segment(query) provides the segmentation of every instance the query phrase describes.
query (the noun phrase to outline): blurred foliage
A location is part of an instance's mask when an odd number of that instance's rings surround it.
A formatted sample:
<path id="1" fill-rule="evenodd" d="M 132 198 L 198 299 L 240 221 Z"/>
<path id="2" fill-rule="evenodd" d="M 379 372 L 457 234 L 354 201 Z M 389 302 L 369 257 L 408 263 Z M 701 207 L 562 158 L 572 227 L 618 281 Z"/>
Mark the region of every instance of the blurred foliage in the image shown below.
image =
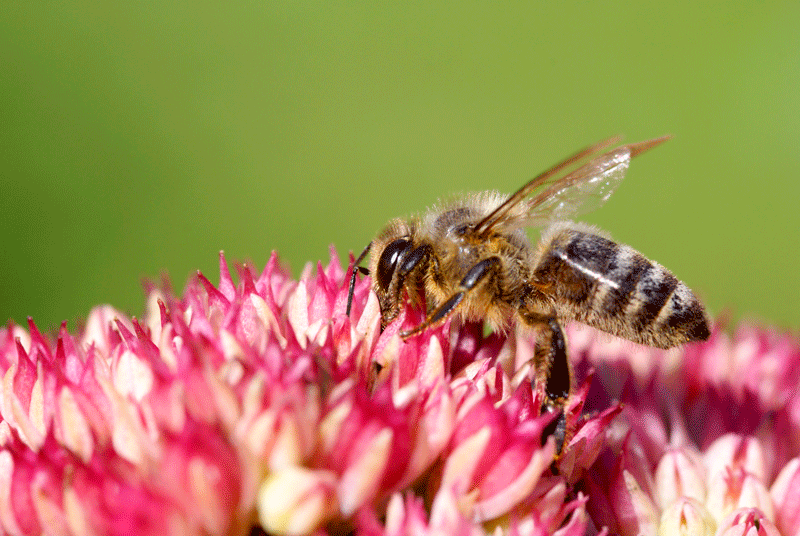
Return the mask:
<path id="1" fill-rule="evenodd" d="M 670 133 L 675 139 L 635 161 L 623 186 L 603 209 L 585 218 L 668 267 L 702 295 L 714 313 L 725 311 L 797 329 L 800 324 L 799 229 L 800 169 L 800 6 L 797 2 L 547 3 L 432 2 L 384 4 L 305 2 L 49 2 L 9 0 L 0 19 L 0 142 L 2 254 L 0 261 L 0 319 L 23 322 L 29 314 L 46 330 L 67 319 L 72 327 L 94 305 L 107 302 L 135 315 L 143 311 L 141 279 L 167 273 L 178 290 L 197 268 L 216 281 L 217 251 L 224 250 L 229 260 L 252 261 L 260 270 L 274 248 L 297 274 L 307 261 L 327 260 L 330 243 L 341 253 L 360 250 L 389 218 L 416 211 L 453 192 L 492 189 L 508 191 L 581 146 L 620 132 L 630 142 Z"/>

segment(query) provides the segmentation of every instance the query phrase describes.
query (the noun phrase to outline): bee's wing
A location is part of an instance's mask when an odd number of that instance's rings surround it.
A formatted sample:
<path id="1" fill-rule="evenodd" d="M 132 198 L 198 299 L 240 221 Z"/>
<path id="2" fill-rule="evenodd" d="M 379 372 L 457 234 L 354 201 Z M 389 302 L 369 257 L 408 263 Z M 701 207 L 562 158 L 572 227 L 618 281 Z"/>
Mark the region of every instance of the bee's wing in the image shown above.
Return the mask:
<path id="1" fill-rule="evenodd" d="M 569 169 L 588 159 L 608 147 L 615 144 L 619 141 L 619 137 L 613 137 L 587 147 L 562 161 L 546 171 L 530 180 L 476 225 L 474 232 L 479 235 L 488 233 L 494 226 L 506 222 L 509 218 L 513 208 L 536 191 L 544 188 L 548 185 L 559 181 Z"/>
<path id="2" fill-rule="evenodd" d="M 528 225 L 539 226 L 551 221 L 570 219 L 578 215 L 590 212 L 603 205 L 614 192 L 623 179 L 630 163 L 631 153 L 629 147 L 620 147 L 593 160 L 572 173 L 553 183 L 547 188 L 534 197 L 528 200 Z"/>
<path id="3" fill-rule="evenodd" d="M 512 209 L 535 192 L 540 192 L 528 201 L 526 223 L 530 225 L 540 225 L 549 221 L 572 218 L 577 215 L 586 213 L 599 207 L 609 198 L 624 177 L 631 159 L 645 151 L 667 140 L 669 136 L 619 147 L 598 156 L 594 156 L 601 150 L 616 142 L 618 138 L 612 138 L 587 148 L 572 156 L 530 181 L 476 225 L 475 232 L 480 233 L 488 233 L 494 226 L 505 223 L 520 216 L 512 216 Z M 581 165 L 576 170 L 568 171 L 576 165 Z"/>

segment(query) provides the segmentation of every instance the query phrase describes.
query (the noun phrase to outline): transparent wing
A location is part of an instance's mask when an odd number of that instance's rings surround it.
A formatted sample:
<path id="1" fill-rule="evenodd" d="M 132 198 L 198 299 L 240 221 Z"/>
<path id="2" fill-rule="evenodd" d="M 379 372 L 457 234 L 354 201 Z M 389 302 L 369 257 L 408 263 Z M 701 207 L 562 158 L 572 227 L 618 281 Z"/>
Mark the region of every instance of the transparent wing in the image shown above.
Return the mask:
<path id="1" fill-rule="evenodd" d="M 528 225 L 539 226 L 551 221 L 571 219 L 576 216 L 590 212 L 602 206 L 614 192 L 622 181 L 630 164 L 631 152 L 628 147 L 621 147 L 590 162 L 569 175 L 554 183 L 535 197 L 529 200 Z"/>
<path id="2" fill-rule="evenodd" d="M 510 219 L 517 218 L 514 214 L 514 208 L 520 203 L 535 192 L 541 190 L 554 183 L 559 181 L 568 171 L 585 162 L 604 149 L 615 144 L 619 141 L 619 137 L 613 137 L 586 148 L 574 154 L 532 179 L 510 196 L 499 206 L 478 223 L 474 230 L 475 234 L 480 235 L 488 234 L 494 226 L 505 223 Z"/>
<path id="3" fill-rule="evenodd" d="M 598 155 L 603 150 L 616 143 L 619 138 L 610 138 L 576 153 L 528 182 L 476 225 L 474 232 L 479 235 L 487 235 L 494 227 L 520 220 L 520 210 L 514 210 L 522 201 L 527 204 L 524 221 L 528 225 L 539 225 L 559 219 L 568 219 L 591 211 L 602 205 L 613 193 L 624 177 L 631 159 L 667 140 L 669 136 L 623 146 Z"/>

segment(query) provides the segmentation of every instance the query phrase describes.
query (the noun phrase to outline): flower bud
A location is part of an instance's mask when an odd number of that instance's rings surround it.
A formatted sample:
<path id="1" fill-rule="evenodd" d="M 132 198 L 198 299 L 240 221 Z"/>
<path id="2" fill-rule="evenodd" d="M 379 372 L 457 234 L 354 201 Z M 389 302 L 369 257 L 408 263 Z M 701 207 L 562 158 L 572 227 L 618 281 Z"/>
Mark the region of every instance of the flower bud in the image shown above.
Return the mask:
<path id="1" fill-rule="evenodd" d="M 706 504 L 716 521 L 720 521 L 736 509 L 745 508 L 758 508 L 770 521 L 775 519 L 772 499 L 764 484 L 752 474 L 741 468 L 735 469 L 728 468 L 724 473 L 719 473 L 710 479 Z"/>
<path id="2" fill-rule="evenodd" d="M 263 528 L 270 533 L 290 535 L 308 534 L 318 528 L 336 512 L 335 489 L 335 478 L 332 473 L 295 466 L 291 466 L 270 474 L 260 486 L 257 501 L 258 517 Z"/>
<path id="3" fill-rule="evenodd" d="M 776 511 L 776 524 L 783 534 L 800 534 L 800 458 L 793 458 L 783 468 L 774 482 L 770 492 Z"/>
<path id="4" fill-rule="evenodd" d="M 726 434 L 715 441 L 705 450 L 704 458 L 705 464 L 708 469 L 708 476 L 711 480 L 718 474 L 723 472 L 728 467 L 732 468 L 741 467 L 761 481 L 766 481 L 768 477 L 765 461 L 766 457 L 763 446 L 757 438 L 750 436 L 740 436 L 736 434 Z"/>
<path id="5" fill-rule="evenodd" d="M 696 499 L 683 497 L 673 502 L 662 514 L 658 530 L 658 536 L 712 536 L 715 532 L 716 525 L 714 519 L 705 507 Z"/>
<path id="6" fill-rule="evenodd" d="M 704 501 L 706 496 L 705 469 L 697 454 L 689 449 L 675 449 L 666 453 L 660 460 L 655 473 L 655 489 L 659 505 L 665 509 L 682 497 Z"/>
<path id="7" fill-rule="evenodd" d="M 734 511 L 721 522 L 717 534 L 719 536 L 782 536 L 774 524 L 759 510 L 755 508 L 743 508 Z"/>

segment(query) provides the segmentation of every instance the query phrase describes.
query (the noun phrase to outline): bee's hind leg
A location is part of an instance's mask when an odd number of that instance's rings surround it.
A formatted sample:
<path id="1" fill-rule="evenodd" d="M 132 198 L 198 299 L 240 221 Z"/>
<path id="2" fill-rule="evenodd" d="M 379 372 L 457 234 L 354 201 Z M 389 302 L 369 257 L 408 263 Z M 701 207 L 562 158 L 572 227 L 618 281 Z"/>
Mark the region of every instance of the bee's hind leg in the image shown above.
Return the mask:
<path id="1" fill-rule="evenodd" d="M 566 440 L 568 440 L 565 420 L 564 407 L 570 395 L 572 382 L 571 371 L 567 357 L 566 338 L 560 324 L 554 315 L 548 315 L 526 310 L 520 310 L 520 316 L 527 326 L 535 329 L 538 334 L 535 346 L 533 360 L 536 380 L 545 384 L 545 400 L 542 407 L 543 411 L 561 413 L 550 424 L 543 435 L 543 442 L 550 434 L 555 437 L 557 452 L 560 453 Z"/>

